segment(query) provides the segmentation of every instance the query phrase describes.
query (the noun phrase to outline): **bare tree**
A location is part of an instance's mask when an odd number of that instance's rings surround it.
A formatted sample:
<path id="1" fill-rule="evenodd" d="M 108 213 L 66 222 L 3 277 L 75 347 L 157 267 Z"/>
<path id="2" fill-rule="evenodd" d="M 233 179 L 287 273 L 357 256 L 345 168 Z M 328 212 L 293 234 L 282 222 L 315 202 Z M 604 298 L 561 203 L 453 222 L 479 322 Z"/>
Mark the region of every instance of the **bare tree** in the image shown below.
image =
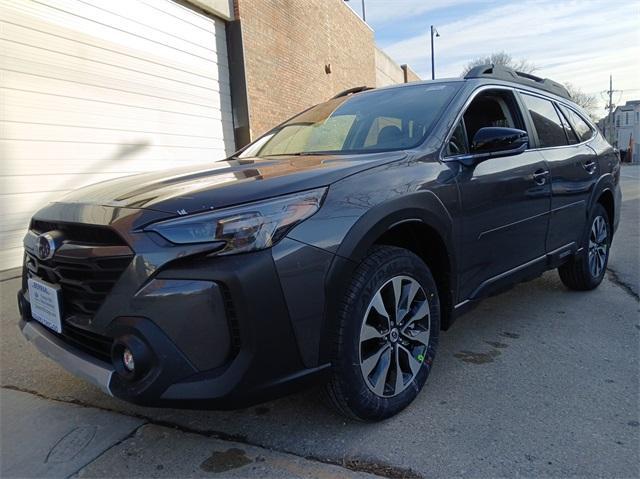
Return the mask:
<path id="1" fill-rule="evenodd" d="M 594 115 L 597 108 L 597 101 L 595 96 L 585 93 L 577 87 L 570 83 L 563 83 L 569 93 L 573 101 L 585 110 L 591 117 L 595 119 Z"/>
<path id="2" fill-rule="evenodd" d="M 526 60 L 514 60 L 510 54 L 503 51 L 492 53 L 487 56 L 477 58 L 469 62 L 464 69 L 461 76 L 465 75 L 473 68 L 477 66 L 492 64 L 506 66 L 525 73 L 531 73 L 537 70 L 537 67 L 532 63 Z"/>

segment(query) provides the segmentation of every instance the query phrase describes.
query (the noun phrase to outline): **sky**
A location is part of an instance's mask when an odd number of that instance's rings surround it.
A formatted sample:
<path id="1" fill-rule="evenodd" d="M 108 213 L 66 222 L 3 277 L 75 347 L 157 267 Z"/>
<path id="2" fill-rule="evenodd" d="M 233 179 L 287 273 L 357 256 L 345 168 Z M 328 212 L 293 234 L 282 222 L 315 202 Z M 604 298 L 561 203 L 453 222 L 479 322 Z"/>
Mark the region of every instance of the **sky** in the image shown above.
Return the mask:
<path id="1" fill-rule="evenodd" d="M 471 60 L 494 52 L 505 51 L 516 60 L 525 59 L 538 67 L 534 74 L 564 83 L 569 82 L 585 92 L 594 96 L 598 102 L 596 117 L 605 116 L 606 94 L 609 86 L 609 74 L 613 75 L 613 90 L 622 90 L 613 94 L 613 104 L 621 104 L 630 99 L 640 99 L 640 0 L 365 0 L 366 21 L 374 30 L 376 43 L 399 64 L 407 63 L 424 79 L 431 79 L 429 25 L 435 25 L 440 35 L 435 41 L 436 78 L 459 76 L 465 65 Z M 350 0 L 347 4 L 361 16 L 361 0 Z"/>

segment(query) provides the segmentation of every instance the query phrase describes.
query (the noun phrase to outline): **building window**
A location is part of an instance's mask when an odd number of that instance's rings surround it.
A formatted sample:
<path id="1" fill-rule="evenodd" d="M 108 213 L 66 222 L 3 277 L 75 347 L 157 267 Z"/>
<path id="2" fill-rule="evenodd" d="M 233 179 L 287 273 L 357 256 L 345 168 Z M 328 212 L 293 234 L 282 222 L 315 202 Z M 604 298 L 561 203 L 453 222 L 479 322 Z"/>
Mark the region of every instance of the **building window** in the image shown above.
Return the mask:
<path id="1" fill-rule="evenodd" d="M 625 125 L 629 125 L 629 112 L 625 112 Z"/>
<path id="2" fill-rule="evenodd" d="M 615 121 L 615 125 L 616 127 L 620 127 L 620 117 L 618 116 L 616 116 Z"/>

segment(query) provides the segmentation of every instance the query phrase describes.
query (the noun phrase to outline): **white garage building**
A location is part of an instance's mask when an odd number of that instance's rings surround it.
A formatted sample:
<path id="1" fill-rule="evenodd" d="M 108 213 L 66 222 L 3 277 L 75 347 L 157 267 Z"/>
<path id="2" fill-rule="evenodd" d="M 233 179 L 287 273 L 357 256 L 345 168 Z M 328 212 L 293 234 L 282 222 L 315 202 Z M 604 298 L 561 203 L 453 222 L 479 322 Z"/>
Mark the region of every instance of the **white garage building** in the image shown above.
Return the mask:
<path id="1" fill-rule="evenodd" d="M 235 150 L 225 29 L 225 22 L 231 15 L 229 1 L 201 0 L 206 12 L 168 0 L 0 0 L 0 270 L 19 266 L 22 258 L 22 239 L 32 213 L 50 200 L 62 197 L 66 192 L 84 185 L 128 174 L 223 158 Z"/>
<path id="2" fill-rule="evenodd" d="M 259 0 L 0 0 L 0 272 L 20 266 L 23 256 L 22 243 L 31 215 L 48 202 L 57 200 L 73 189 L 119 176 L 222 159 L 286 118 L 353 86 L 373 86 L 420 79 L 406 66 L 401 67 L 376 50 L 373 31 L 343 0 L 307 0 L 301 1 Z"/>

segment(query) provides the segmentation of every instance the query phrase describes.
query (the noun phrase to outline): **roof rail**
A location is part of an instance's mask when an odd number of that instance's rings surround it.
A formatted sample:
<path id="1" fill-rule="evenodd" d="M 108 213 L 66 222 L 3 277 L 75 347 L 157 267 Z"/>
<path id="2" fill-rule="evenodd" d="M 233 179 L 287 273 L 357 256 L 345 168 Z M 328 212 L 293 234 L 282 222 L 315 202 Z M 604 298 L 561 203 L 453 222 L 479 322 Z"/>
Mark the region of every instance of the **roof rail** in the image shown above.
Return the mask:
<path id="1" fill-rule="evenodd" d="M 564 86 L 550 79 L 538 77 L 534 75 L 517 71 L 511 68 L 500 65 L 490 64 L 478 66 L 473 68 L 465 75 L 464 79 L 477 78 L 491 78 L 518 83 L 524 85 L 530 86 L 562 97 L 567 99 L 571 99 L 570 94 Z"/>
<path id="2" fill-rule="evenodd" d="M 368 90 L 372 90 L 373 88 L 372 87 L 364 86 L 357 86 L 359 87 L 355 87 L 348 89 L 347 89 L 339 93 L 330 99 L 335 99 L 346 96 L 352 94 L 357 93 Z"/>

